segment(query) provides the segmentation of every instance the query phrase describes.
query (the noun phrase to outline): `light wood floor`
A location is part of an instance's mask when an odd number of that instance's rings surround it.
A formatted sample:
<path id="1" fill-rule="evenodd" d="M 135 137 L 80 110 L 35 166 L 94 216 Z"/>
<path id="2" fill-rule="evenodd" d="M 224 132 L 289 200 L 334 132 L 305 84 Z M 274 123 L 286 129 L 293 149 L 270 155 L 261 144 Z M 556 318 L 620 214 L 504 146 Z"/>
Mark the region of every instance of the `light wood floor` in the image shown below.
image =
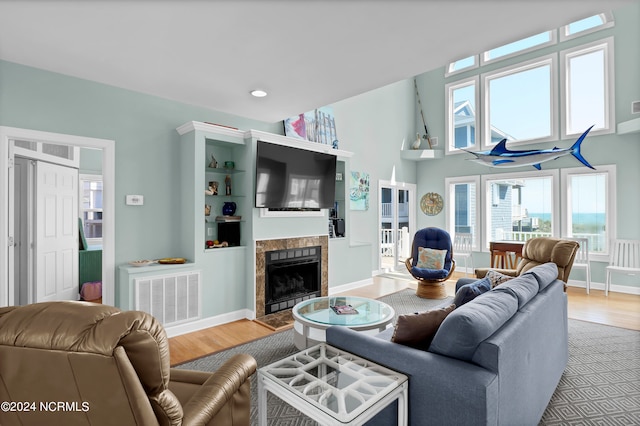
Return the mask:
<path id="1" fill-rule="evenodd" d="M 170 349 L 170 363 L 174 365 L 194 359 L 269 335 L 275 332 L 251 320 L 240 320 L 234 322 L 175 337 L 169 339 Z M 588 296 L 583 288 L 568 287 L 568 314 L 569 318 L 626 328 L 640 331 L 640 296 L 610 292 L 608 297 L 604 297 L 604 291 L 592 290 Z M 352 290 L 340 294 L 347 295 L 376 298 L 408 288 L 416 288 L 416 282 L 402 279 L 394 279 L 382 277 L 374 277 L 373 284 Z M 445 283 L 445 290 L 449 296 L 454 296 L 456 278 Z"/>

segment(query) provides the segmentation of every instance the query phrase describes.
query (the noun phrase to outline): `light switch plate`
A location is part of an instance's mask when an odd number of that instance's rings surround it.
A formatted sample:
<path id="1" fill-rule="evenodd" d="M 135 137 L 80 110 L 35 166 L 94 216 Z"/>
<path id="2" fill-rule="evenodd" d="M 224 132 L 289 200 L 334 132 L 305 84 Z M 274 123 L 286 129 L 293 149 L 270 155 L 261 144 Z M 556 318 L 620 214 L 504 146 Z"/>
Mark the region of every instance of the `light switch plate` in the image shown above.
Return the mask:
<path id="1" fill-rule="evenodd" d="M 140 195 L 126 195 L 126 205 L 129 205 L 140 206 L 144 204 L 144 196 Z"/>

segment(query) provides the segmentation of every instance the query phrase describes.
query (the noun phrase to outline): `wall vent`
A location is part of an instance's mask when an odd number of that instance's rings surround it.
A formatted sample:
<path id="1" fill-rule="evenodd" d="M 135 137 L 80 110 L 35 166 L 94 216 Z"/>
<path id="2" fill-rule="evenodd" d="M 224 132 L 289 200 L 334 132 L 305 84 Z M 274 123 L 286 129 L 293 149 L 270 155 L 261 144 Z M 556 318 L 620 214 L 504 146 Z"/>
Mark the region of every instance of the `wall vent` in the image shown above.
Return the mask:
<path id="1" fill-rule="evenodd" d="M 201 314 L 200 300 L 201 286 L 201 276 L 200 271 L 187 271 L 189 272 L 178 273 L 152 277 L 134 278 L 135 298 L 135 309 L 149 313 L 162 323 L 165 327 L 200 318 Z"/>
<path id="2" fill-rule="evenodd" d="M 13 140 L 14 148 L 14 154 L 36 160 L 41 160 L 60 165 L 79 168 L 79 160 L 80 148 L 76 146 L 49 143 L 37 141 Z"/>
<path id="3" fill-rule="evenodd" d="M 632 113 L 640 113 L 640 101 L 635 101 L 633 102 L 632 103 Z"/>

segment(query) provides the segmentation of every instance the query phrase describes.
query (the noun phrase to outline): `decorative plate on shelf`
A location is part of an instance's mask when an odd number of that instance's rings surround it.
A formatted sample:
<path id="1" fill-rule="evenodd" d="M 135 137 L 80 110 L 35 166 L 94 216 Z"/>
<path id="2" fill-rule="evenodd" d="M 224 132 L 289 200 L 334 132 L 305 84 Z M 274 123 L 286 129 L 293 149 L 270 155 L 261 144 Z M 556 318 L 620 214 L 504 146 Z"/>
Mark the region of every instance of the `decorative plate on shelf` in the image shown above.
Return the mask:
<path id="1" fill-rule="evenodd" d="M 156 262 L 152 260 L 136 260 L 134 261 L 130 261 L 129 264 L 133 266 L 139 267 L 151 265 L 152 264 Z"/>
<path id="2" fill-rule="evenodd" d="M 430 192 L 426 194 L 421 198 L 420 205 L 421 209 L 423 213 L 430 216 L 434 216 L 438 214 L 442 211 L 443 205 L 443 200 L 440 194 Z"/>
<path id="3" fill-rule="evenodd" d="M 182 264 L 186 263 L 186 259 L 184 258 L 163 258 L 156 261 L 160 264 Z"/>

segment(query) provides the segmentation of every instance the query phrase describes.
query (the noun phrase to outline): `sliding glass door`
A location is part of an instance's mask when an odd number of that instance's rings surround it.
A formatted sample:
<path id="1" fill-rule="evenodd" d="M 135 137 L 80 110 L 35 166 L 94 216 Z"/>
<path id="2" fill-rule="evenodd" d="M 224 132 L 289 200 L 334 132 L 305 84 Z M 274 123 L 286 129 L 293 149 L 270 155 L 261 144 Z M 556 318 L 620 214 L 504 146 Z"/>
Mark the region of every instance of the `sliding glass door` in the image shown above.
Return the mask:
<path id="1" fill-rule="evenodd" d="M 379 197 L 380 202 L 379 209 L 379 270 L 385 272 L 403 269 L 406 258 L 410 256 L 411 243 L 415 228 L 415 184 L 395 183 L 380 181 L 379 188 L 380 192 Z"/>

